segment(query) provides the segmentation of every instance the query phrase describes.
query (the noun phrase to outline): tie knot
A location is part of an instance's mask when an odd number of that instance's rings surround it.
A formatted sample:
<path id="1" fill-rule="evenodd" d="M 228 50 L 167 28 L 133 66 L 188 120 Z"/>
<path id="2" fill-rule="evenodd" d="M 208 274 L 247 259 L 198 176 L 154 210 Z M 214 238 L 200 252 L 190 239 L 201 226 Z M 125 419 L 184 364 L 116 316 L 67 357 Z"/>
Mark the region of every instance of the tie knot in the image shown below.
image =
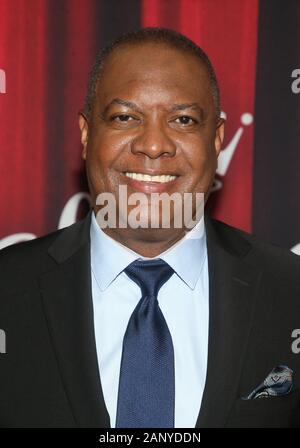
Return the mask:
<path id="1" fill-rule="evenodd" d="M 143 296 L 147 295 L 152 296 L 157 296 L 158 293 L 163 284 L 171 277 L 174 271 L 167 263 L 160 259 L 155 259 L 153 260 L 137 260 L 131 263 L 124 271 L 134 282 L 138 284 L 141 289 Z"/>

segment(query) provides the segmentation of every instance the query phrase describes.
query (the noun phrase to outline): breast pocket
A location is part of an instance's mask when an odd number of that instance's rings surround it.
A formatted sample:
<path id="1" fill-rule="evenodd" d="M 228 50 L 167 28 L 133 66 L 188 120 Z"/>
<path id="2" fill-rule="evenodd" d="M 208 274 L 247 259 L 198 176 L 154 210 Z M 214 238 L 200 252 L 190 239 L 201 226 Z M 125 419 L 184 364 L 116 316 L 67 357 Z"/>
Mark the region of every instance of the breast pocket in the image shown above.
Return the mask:
<path id="1" fill-rule="evenodd" d="M 300 391 L 298 389 L 286 395 L 264 398 L 260 398 L 249 400 L 237 399 L 233 407 L 226 425 L 227 427 L 244 428 L 277 428 L 298 427 L 300 424 Z"/>

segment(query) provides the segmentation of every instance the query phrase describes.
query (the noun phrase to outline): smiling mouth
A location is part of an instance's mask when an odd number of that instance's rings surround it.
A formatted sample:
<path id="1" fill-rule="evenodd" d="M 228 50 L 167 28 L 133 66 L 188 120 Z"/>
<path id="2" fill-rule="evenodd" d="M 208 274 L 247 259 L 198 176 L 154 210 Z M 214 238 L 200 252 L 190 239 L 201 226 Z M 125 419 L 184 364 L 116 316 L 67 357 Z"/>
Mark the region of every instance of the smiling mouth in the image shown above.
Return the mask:
<path id="1" fill-rule="evenodd" d="M 173 175 L 164 174 L 160 175 L 151 175 L 142 173 L 130 172 L 125 172 L 124 175 L 129 178 L 137 181 L 146 182 L 147 182 L 168 183 L 176 179 L 179 176 Z"/>

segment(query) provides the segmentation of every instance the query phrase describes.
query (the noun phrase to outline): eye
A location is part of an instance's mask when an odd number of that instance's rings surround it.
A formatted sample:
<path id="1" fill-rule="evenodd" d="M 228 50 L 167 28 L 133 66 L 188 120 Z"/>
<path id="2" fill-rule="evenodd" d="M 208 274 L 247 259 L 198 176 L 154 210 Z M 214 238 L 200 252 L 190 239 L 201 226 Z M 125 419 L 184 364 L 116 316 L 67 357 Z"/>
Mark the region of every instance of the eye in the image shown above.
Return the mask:
<path id="1" fill-rule="evenodd" d="M 119 115 L 112 117 L 112 120 L 121 123 L 119 122 L 123 123 L 126 123 L 131 121 L 135 119 L 131 116 L 126 114 L 119 114 Z"/>
<path id="2" fill-rule="evenodd" d="M 189 116 L 180 116 L 175 119 L 175 122 L 181 125 L 186 126 L 191 125 L 196 123 L 196 120 Z"/>

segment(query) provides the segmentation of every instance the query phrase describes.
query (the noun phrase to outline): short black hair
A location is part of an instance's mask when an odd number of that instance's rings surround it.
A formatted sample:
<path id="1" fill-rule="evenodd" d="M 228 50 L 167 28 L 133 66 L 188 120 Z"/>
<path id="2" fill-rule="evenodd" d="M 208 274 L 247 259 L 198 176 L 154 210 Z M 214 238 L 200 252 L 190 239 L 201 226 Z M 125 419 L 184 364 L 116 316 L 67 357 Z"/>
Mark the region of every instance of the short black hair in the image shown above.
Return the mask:
<path id="1" fill-rule="evenodd" d="M 214 100 L 217 118 L 219 118 L 221 113 L 220 104 L 220 93 L 215 71 L 206 53 L 197 45 L 191 40 L 182 34 L 174 30 L 165 28 L 153 27 L 148 27 L 132 31 L 122 35 L 101 50 L 98 54 L 89 76 L 87 91 L 83 111 L 88 119 L 90 116 L 97 87 L 98 81 L 102 72 L 107 57 L 117 48 L 123 45 L 130 44 L 130 45 L 148 43 L 158 43 L 165 44 L 177 49 L 194 55 L 203 63 L 209 76 L 213 98 Z"/>

